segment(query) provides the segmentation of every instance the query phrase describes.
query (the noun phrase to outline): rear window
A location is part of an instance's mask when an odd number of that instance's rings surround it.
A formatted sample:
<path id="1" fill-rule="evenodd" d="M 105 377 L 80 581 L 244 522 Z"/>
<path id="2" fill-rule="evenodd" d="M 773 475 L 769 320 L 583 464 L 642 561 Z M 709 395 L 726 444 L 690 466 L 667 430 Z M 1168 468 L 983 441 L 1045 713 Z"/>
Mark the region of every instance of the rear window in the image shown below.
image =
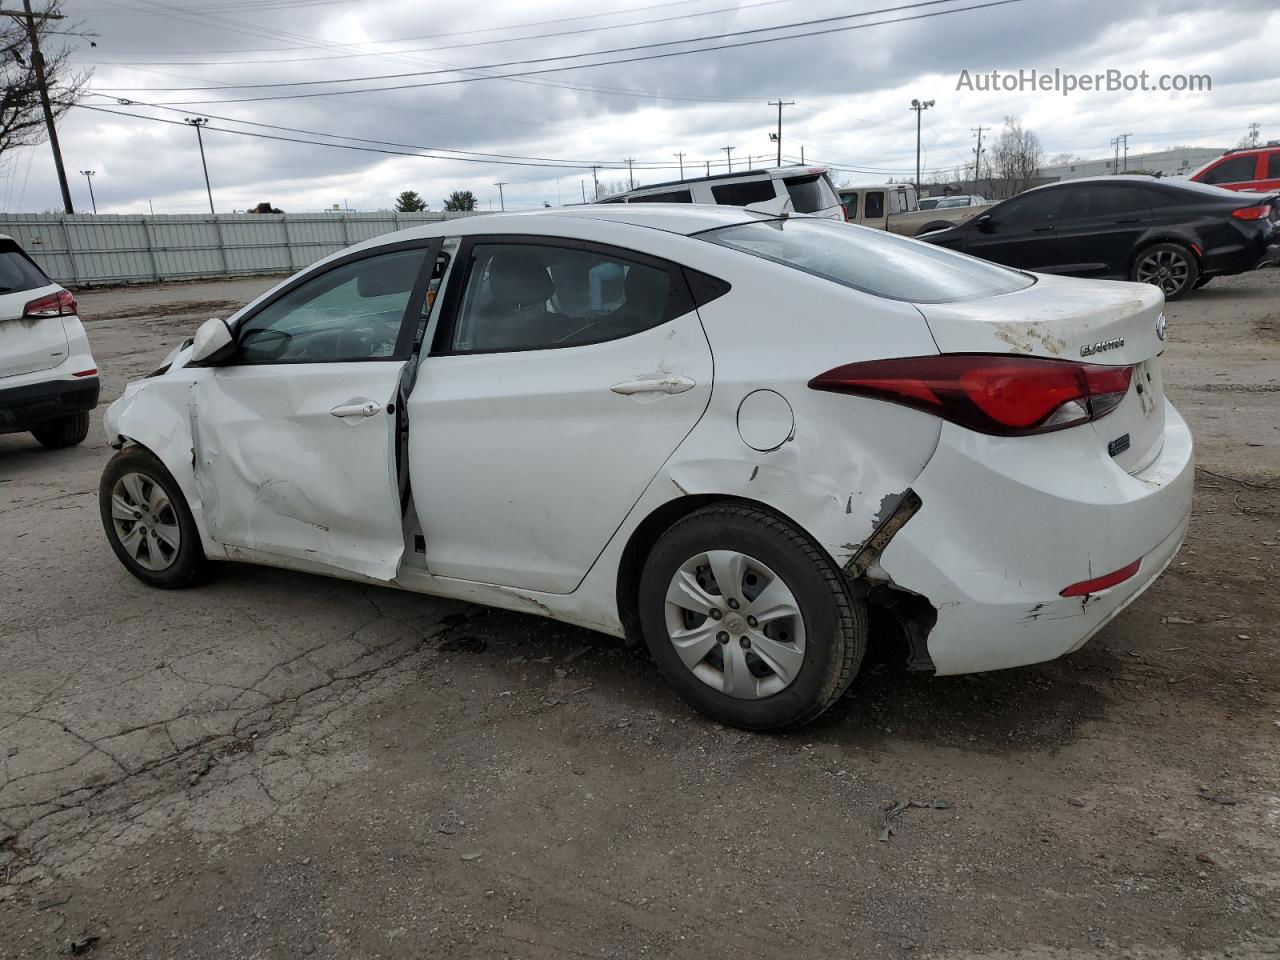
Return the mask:
<path id="1" fill-rule="evenodd" d="M 721 184 L 712 187 L 712 193 L 716 203 L 721 205 L 744 206 L 754 203 L 769 201 L 776 198 L 772 179 L 762 179 Z"/>
<path id="2" fill-rule="evenodd" d="M 0 293 L 20 292 L 47 286 L 52 282 L 21 250 L 13 241 L 0 241 Z"/>
<path id="3" fill-rule="evenodd" d="M 884 298 L 923 303 L 945 302 L 1007 293 L 1028 287 L 1035 281 L 1025 274 L 952 251 L 878 230 L 815 219 L 765 220 L 698 233 L 697 237 Z"/>
<path id="4" fill-rule="evenodd" d="M 812 213 L 839 205 L 839 199 L 824 176 L 820 174 L 807 176 L 786 178 L 783 181 L 790 197 L 793 209 L 798 213 Z"/>
<path id="5" fill-rule="evenodd" d="M 693 203 L 690 190 L 677 190 L 666 192 L 635 196 L 629 198 L 629 203 Z"/>

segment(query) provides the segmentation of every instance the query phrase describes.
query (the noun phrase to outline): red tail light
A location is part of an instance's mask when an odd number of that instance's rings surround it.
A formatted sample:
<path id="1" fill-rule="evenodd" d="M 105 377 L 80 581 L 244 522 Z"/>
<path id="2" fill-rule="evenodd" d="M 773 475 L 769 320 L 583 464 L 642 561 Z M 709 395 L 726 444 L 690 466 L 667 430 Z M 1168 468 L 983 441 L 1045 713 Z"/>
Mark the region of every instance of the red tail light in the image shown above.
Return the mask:
<path id="1" fill-rule="evenodd" d="M 1136 560 L 1130 564 L 1112 573 L 1097 578 L 1071 585 L 1061 591 L 1059 595 L 1066 597 L 1085 596 L 1116 585 L 1132 577 L 1139 571 L 1141 560 Z"/>
<path id="2" fill-rule="evenodd" d="M 23 315 L 27 317 L 35 317 L 42 318 L 75 315 L 78 311 L 78 305 L 73 295 L 68 290 L 62 290 L 29 302 L 24 306 Z"/>
<path id="3" fill-rule="evenodd" d="M 910 406 L 982 433 L 1001 436 L 1021 436 L 1065 428 L 1097 419 L 1112 411 L 1129 391 L 1133 367 L 1099 365 L 1013 355 L 950 354 L 942 356 L 902 358 L 848 364 L 825 372 L 809 381 L 810 388 L 884 400 Z"/>
<path id="4" fill-rule="evenodd" d="M 1263 203 L 1263 204 L 1247 207 L 1239 208 L 1232 211 L 1232 216 L 1238 220 L 1252 221 L 1265 219 L 1270 215 L 1271 207 L 1270 203 Z"/>

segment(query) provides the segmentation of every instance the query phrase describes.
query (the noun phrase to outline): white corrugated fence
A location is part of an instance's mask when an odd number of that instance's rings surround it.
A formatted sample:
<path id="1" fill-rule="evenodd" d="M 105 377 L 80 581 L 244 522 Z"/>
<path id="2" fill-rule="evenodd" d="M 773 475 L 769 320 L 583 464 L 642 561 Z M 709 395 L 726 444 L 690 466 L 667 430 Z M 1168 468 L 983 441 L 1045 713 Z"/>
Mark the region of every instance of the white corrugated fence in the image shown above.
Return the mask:
<path id="1" fill-rule="evenodd" d="M 0 233 L 12 236 L 55 281 L 70 286 L 243 276 L 293 272 L 351 244 L 414 225 L 473 215 L 469 213 L 332 212 L 310 214 L 132 215 L 0 214 Z"/>

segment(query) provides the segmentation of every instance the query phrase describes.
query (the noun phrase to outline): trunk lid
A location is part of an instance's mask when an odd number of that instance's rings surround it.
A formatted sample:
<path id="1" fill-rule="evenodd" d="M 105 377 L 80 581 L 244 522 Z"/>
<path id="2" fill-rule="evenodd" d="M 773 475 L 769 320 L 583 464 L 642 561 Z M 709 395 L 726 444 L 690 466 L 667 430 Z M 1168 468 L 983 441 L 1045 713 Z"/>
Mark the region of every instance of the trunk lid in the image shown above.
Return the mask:
<path id="1" fill-rule="evenodd" d="M 0 379 L 56 368 L 67 358 L 69 347 L 62 316 L 32 318 L 23 316 L 23 307 L 31 301 L 62 290 L 56 283 L 36 288 L 4 293 L 0 286 Z"/>
<path id="2" fill-rule="evenodd" d="M 1006 294 L 950 303 L 918 304 L 941 353 L 1012 353 L 1110 366 L 1134 367 L 1130 389 L 1118 408 L 1090 424 L 1073 429 L 1094 429 L 1101 444 L 1120 467 L 1135 474 L 1159 456 L 1164 433 L 1164 398 L 1159 356 L 1164 347 L 1163 294 L 1154 285 L 1078 279 L 1039 275 L 1034 285 Z"/>

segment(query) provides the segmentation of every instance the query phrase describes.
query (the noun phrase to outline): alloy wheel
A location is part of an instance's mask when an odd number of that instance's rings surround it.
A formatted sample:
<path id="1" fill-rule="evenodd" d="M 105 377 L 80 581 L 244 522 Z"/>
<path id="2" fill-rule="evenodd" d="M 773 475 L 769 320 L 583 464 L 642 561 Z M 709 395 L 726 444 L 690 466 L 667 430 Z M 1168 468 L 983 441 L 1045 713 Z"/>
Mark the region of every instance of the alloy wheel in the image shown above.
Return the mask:
<path id="1" fill-rule="evenodd" d="M 1171 296 L 1177 293 L 1187 284 L 1190 273 L 1190 265 L 1184 256 L 1174 250 L 1165 249 L 1152 252 L 1143 258 L 1139 263 L 1136 270 L 1136 279 L 1140 282 L 1150 283 L 1161 287 L 1166 296 Z"/>
<path id="2" fill-rule="evenodd" d="M 141 472 L 124 473 L 116 482 L 111 493 L 111 518 L 115 534 L 127 553 L 144 569 L 155 572 L 163 571 L 173 564 L 181 545 L 181 530 L 175 509 L 167 493 L 156 481 Z"/>
<path id="3" fill-rule="evenodd" d="M 760 699 L 781 692 L 795 680 L 804 662 L 806 642 L 804 623 L 797 599 L 785 582 L 770 568 L 752 557 L 730 550 L 712 550 L 691 557 L 677 569 L 670 582 L 666 596 L 665 615 L 669 638 L 682 662 L 702 682 L 728 696 L 740 699 Z"/>

